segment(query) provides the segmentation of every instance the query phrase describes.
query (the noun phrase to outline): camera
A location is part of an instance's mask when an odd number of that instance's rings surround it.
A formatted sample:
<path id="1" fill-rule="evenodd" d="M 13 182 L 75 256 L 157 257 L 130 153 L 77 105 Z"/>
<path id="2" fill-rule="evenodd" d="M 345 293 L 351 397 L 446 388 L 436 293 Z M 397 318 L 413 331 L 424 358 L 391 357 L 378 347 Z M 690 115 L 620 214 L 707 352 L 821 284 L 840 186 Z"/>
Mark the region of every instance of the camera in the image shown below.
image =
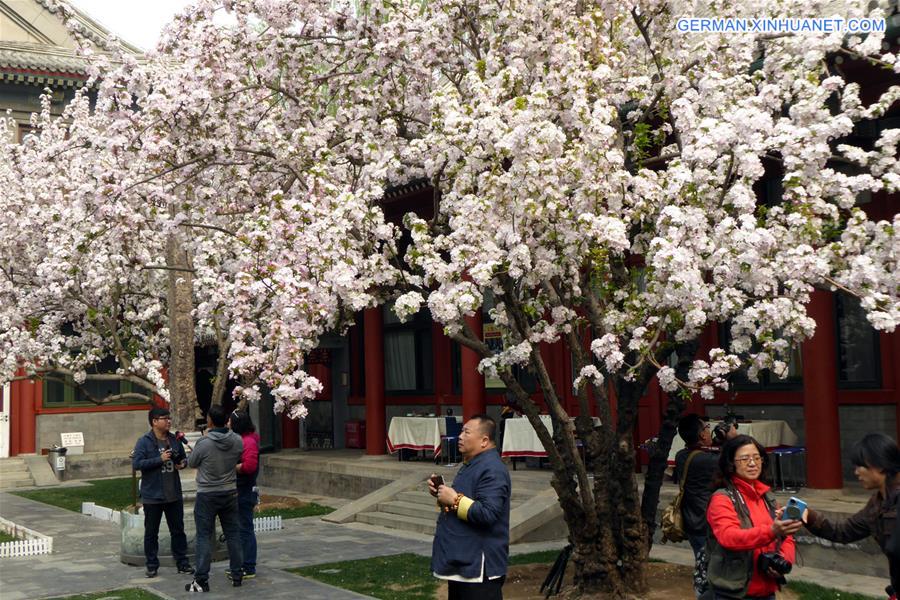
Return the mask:
<path id="1" fill-rule="evenodd" d="M 738 428 L 738 419 L 736 415 L 730 414 L 726 414 L 722 421 L 715 426 L 712 432 L 713 445 L 718 446 L 722 446 L 727 439 L 727 435 L 732 426 L 733 426 L 736 431 Z"/>
<path id="2" fill-rule="evenodd" d="M 785 576 L 792 571 L 792 564 L 781 555 L 776 552 L 766 552 L 759 555 L 757 562 L 757 566 L 759 571 L 764 574 L 769 574 L 769 570 L 776 573 L 775 581 L 783 586 L 787 582 Z"/>

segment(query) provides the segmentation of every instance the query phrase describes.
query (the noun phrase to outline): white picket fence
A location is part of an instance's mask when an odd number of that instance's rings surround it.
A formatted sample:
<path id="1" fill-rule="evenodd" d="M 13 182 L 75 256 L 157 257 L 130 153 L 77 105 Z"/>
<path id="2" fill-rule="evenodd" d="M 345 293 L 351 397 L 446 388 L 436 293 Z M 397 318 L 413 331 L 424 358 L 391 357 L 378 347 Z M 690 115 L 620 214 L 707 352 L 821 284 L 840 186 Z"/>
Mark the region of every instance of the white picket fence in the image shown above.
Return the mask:
<path id="1" fill-rule="evenodd" d="M 282 520 L 282 516 L 273 516 L 269 517 L 260 517 L 254 518 L 254 531 L 257 533 L 262 532 L 279 530 L 283 528 Z"/>
<path id="2" fill-rule="evenodd" d="M 82 514 L 91 516 L 100 520 L 113 522 L 119 524 L 121 523 L 121 512 L 90 502 L 83 502 L 81 510 Z"/>
<path id="3" fill-rule="evenodd" d="M 0 529 L 11 535 L 26 538 L 10 542 L 0 543 L 0 558 L 6 558 L 32 556 L 52 553 L 53 547 L 53 538 L 46 536 L 28 528 L 20 526 L 4 518 L 0 518 Z"/>
<path id="4" fill-rule="evenodd" d="M 128 526 L 133 528 L 143 525 L 143 515 L 136 515 L 126 512 L 116 511 L 96 504 L 91 502 L 86 502 L 82 504 L 82 514 L 89 515 L 95 518 L 120 524 L 123 518 L 128 519 Z M 273 516 L 271 517 L 258 517 L 254 519 L 254 530 L 256 533 L 280 530 L 283 528 L 282 516 Z"/>
<path id="5" fill-rule="evenodd" d="M 52 538 L 38 538 L 13 541 L 0 544 L 0 558 L 22 557 L 48 554 L 52 553 Z"/>

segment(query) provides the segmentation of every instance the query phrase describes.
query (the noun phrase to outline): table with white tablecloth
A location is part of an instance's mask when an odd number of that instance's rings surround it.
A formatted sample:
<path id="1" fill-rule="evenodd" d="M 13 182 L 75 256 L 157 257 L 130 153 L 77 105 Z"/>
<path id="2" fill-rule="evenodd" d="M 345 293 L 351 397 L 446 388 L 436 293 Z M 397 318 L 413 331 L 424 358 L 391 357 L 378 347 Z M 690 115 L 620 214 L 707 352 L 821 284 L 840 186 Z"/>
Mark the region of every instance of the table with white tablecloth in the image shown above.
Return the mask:
<path id="1" fill-rule="evenodd" d="M 764 447 L 769 450 L 784 446 L 797 446 L 798 438 L 786 421 L 780 420 L 759 420 L 761 421 L 743 422 L 738 422 L 738 433 L 753 437 Z M 674 465 L 676 453 L 684 448 L 684 443 L 680 436 L 676 433 L 668 458 L 669 465 Z M 709 426 L 714 427 L 717 422 L 713 421 Z"/>
<path id="2" fill-rule="evenodd" d="M 528 457 L 546 457 L 547 453 L 528 419 L 524 417 L 510 418 L 505 421 L 501 453 L 503 457 L 515 458 Z M 548 431 L 553 432 L 551 417 L 547 415 L 540 415 L 541 420 Z M 595 426 L 601 422 L 595 416 L 593 420 Z"/>
<path id="3" fill-rule="evenodd" d="M 402 417 L 398 416 L 391 418 L 387 441 L 389 452 L 393 453 L 401 449 L 432 451 L 436 457 L 441 454 L 441 436 L 446 434 L 446 417 Z M 462 417 L 455 417 L 459 423 Z"/>

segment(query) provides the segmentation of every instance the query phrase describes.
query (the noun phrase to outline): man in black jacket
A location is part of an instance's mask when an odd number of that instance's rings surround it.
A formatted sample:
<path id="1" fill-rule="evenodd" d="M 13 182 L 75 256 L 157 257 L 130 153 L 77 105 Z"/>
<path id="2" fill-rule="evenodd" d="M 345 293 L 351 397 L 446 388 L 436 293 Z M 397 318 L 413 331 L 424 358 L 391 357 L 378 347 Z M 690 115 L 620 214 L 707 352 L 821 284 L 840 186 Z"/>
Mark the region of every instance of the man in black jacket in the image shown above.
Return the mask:
<path id="1" fill-rule="evenodd" d="M 194 573 L 187 558 L 187 542 L 183 521 L 183 499 L 179 471 L 187 466 L 185 451 L 180 441 L 170 432 L 171 420 L 170 412 L 162 407 L 149 410 L 148 419 L 151 429 L 137 441 L 132 457 L 133 469 L 141 471 L 140 494 L 144 512 L 144 545 L 146 577 L 151 578 L 157 576 L 159 565 L 158 551 L 159 547 L 158 536 L 161 519 L 165 515 L 171 538 L 171 551 L 179 573 Z"/>
<path id="2" fill-rule="evenodd" d="M 698 598 L 706 589 L 705 559 L 704 552 L 708 531 L 706 512 L 712 492 L 711 485 L 718 465 L 718 455 L 707 451 L 712 444 L 710 425 L 695 414 L 688 414 L 679 421 L 678 430 L 685 444 L 685 448 L 676 453 L 674 476 L 676 483 L 680 483 L 687 464 L 687 475 L 684 482 L 684 490 L 681 507 L 685 533 L 695 554 L 694 588 Z"/>

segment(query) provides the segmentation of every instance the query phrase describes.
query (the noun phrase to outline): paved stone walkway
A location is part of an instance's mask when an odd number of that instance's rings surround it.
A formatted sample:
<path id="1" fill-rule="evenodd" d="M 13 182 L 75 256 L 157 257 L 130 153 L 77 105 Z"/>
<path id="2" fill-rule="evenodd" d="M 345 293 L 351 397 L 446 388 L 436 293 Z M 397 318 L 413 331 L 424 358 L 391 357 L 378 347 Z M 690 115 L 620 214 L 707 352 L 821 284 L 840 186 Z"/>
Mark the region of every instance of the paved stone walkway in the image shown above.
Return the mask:
<path id="1" fill-rule="evenodd" d="M 126 566 L 119 561 L 119 530 L 117 525 L 5 493 L 0 493 L 0 516 L 24 526 L 54 537 L 54 553 L 49 555 L 0 560 L 0 596 L 4 600 L 30 600 L 140 586 L 169 599 L 195 598 L 199 595 L 184 592 L 184 585 L 191 581 L 191 576 L 175 574 L 174 568 L 161 567 L 159 576 L 151 581 L 143 577 L 143 568 Z M 309 600 L 330 599 L 337 600 L 366 598 L 360 595 L 287 573 L 283 569 L 322 563 L 409 552 L 430 554 L 430 542 L 408 539 L 323 522 L 317 517 L 284 521 L 285 528 L 280 531 L 258 534 L 260 562 L 257 578 L 238 588 L 231 587 L 225 576 L 228 561 L 214 563 L 210 577 L 211 591 L 221 598 L 236 598 L 250 594 L 259 599 L 305 598 Z"/>

